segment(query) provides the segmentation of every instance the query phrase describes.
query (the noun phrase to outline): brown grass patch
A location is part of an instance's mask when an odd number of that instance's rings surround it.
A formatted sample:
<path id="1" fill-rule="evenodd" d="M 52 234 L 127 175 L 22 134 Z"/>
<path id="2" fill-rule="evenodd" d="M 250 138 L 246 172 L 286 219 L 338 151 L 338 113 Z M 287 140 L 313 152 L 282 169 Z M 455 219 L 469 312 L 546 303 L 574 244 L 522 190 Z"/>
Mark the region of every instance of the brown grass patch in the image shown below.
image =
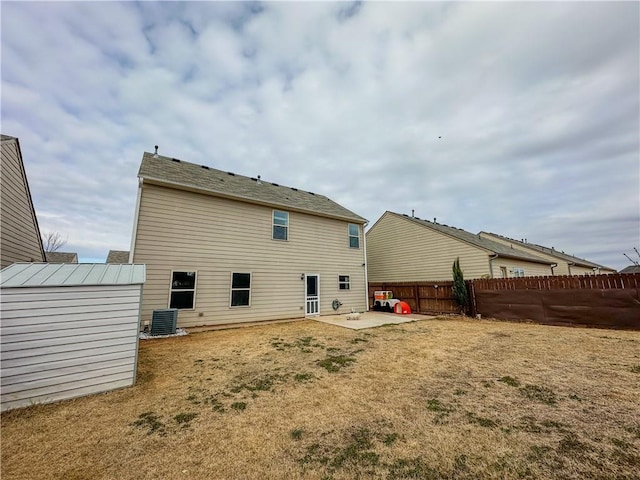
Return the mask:
<path id="1" fill-rule="evenodd" d="M 144 479 L 148 478 L 279 479 L 420 479 L 471 478 L 517 479 L 636 478 L 639 464 L 640 432 L 637 401 L 640 395 L 636 366 L 640 363 L 640 338 L 638 333 L 555 327 L 453 318 L 429 320 L 357 332 L 310 321 L 193 334 L 185 337 L 141 342 L 137 385 L 131 388 L 51 405 L 35 406 L 2 414 L 1 478 L 6 479 Z"/>

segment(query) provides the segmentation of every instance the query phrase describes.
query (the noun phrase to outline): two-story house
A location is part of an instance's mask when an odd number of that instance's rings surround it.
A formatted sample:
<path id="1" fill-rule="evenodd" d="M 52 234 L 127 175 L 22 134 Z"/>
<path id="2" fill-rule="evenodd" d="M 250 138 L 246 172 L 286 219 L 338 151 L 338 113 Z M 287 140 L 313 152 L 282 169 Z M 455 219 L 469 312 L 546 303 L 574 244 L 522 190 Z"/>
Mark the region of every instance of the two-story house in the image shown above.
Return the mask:
<path id="1" fill-rule="evenodd" d="M 0 235 L 0 268 L 4 268 L 9 265 L 16 262 L 45 262 L 45 257 L 40 232 L 25 171 L 20 144 L 17 138 L 1 134 L 0 179 L 1 208 L 0 217 L 1 222 Z"/>
<path id="2" fill-rule="evenodd" d="M 147 265 L 147 277 L 142 298 L 142 321 L 150 321 L 154 309 L 178 308 L 178 326 L 218 325 L 292 318 L 367 310 L 367 300 L 364 231 L 366 220 L 322 195 L 261 180 L 259 176 L 252 178 L 150 153 L 144 153 L 139 173 L 139 188 L 129 262 Z"/>

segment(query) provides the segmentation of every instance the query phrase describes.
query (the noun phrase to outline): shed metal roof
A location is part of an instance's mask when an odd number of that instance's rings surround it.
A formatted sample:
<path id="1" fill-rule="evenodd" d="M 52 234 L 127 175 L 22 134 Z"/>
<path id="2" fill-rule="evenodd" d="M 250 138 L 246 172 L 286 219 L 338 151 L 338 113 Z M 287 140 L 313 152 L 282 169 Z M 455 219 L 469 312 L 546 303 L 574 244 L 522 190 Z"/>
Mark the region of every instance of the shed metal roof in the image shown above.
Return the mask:
<path id="1" fill-rule="evenodd" d="M 23 287 L 87 286 L 104 285 L 119 285 L 142 284 L 146 281 L 146 266 L 131 264 L 121 265 L 99 264 L 58 264 L 36 263 L 15 263 L 0 271 L 0 286 L 4 288 Z"/>

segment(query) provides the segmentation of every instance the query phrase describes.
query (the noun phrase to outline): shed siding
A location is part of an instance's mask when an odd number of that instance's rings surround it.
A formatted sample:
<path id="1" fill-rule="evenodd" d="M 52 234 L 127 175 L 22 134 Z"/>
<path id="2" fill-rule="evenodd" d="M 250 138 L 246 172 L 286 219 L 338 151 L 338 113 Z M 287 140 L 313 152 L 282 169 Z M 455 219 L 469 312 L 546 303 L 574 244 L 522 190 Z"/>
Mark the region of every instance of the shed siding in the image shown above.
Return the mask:
<path id="1" fill-rule="evenodd" d="M 304 281 L 300 279 L 303 272 L 320 274 L 320 314 L 334 313 L 330 303 L 337 298 L 344 304 L 338 312 L 348 312 L 352 307 L 363 312 L 366 304 L 363 233 L 360 225 L 360 249 L 349 248 L 348 222 L 289 211 L 288 241 L 272 240 L 272 208 L 191 192 L 143 184 L 141 195 L 132 262 L 147 264 L 147 279 L 143 293 L 142 320 L 150 320 L 154 309 L 168 308 L 171 271 L 197 271 L 195 310 L 179 310 L 178 326 L 211 325 L 304 317 Z M 252 272 L 251 307 L 230 307 L 231 272 Z M 351 290 L 338 290 L 338 275 L 350 275 Z"/>
<path id="2" fill-rule="evenodd" d="M 44 261 L 39 231 L 32 206 L 23 165 L 19 154 L 17 140 L 3 140 L 1 145 L 0 204 L 0 218 L 1 222 L 0 239 L 0 269 L 16 262 L 40 262 Z"/>
<path id="3" fill-rule="evenodd" d="M 452 280 L 452 264 L 458 256 L 466 279 L 478 278 L 489 274 L 489 252 L 430 229 L 387 211 L 367 233 L 367 252 L 368 274 L 369 282 L 416 281 L 435 281 Z"/>
<path id="4" fill-rule="evenodd" d="M 139 306 L 141 285 L 103 286 L 3 288 L 0 303 L 2 310 L 2 321 L 0 325 L 1 391 L 2 410 L 38 403 L 55 401 L 132 385 L 135 380 L 138 338 Z"/>

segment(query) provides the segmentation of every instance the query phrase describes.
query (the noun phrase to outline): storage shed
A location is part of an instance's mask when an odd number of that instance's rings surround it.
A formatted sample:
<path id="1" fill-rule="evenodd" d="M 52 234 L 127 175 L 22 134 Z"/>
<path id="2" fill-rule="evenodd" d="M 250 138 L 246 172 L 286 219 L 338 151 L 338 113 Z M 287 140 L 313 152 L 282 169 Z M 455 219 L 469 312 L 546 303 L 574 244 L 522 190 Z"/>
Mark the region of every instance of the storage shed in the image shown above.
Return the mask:
<path id="1" fill-rule="evenodd" d="M 0 271 L 0 309 L 1 411 L 37 403 L 46 403 L 134 385 L 136 374 L 141 295 L 146 274 L 144 265 L 74 264 L 17 263 Z"/>

